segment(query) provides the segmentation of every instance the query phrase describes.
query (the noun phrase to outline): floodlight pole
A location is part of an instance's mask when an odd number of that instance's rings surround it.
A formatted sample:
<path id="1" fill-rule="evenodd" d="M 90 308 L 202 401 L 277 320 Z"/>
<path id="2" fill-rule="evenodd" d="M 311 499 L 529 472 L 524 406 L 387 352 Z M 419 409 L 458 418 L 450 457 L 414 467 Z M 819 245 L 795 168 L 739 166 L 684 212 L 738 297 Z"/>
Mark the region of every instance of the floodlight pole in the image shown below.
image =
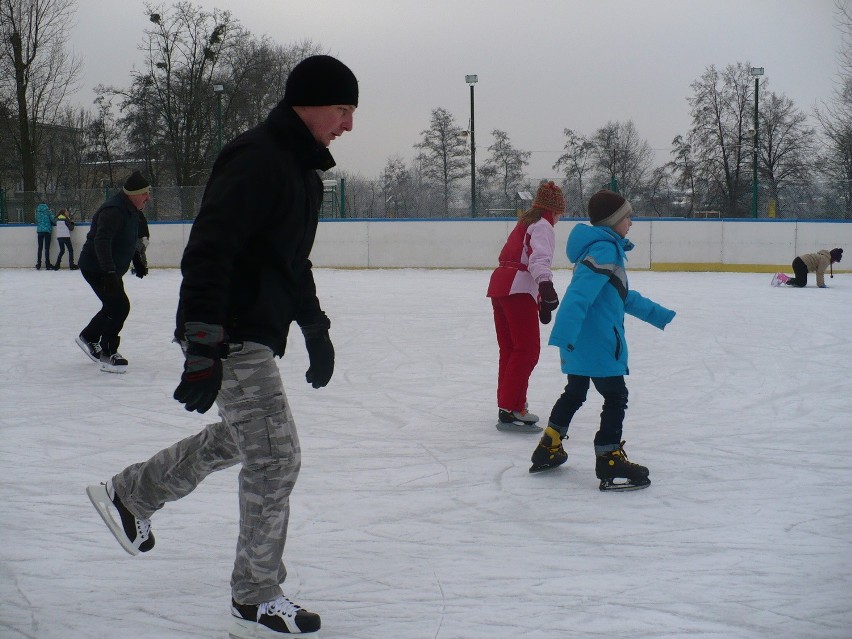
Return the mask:
<path id="1" fill-rule="evenodd" d="M 474 114 L 474 86 L 478 79 L 478 75 L 466 75 L 465 80 L 470 86 L 470 133 L 471 155 L 471 216 L 476 217 L 475 162 L 475 137 Z"/>
<path id="2" fill-rule="evenodd" d="M 753 173 L 752 196 L 752 218 L 758 218 L 758 150 L 759 146 L 758 111 L 758 105 L 759 79 L 764 73 L 764 67 L 752 67 L 749 74 L 754 77 L 754 125 L 753 148 Z"/>

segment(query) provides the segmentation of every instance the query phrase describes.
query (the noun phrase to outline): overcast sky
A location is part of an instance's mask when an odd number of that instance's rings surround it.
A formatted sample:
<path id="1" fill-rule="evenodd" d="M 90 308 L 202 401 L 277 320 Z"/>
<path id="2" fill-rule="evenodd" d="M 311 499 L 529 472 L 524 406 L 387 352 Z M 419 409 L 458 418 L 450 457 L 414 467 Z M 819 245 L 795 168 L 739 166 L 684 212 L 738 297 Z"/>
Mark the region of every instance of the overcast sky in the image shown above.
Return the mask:
<path id="1" fill-rule="evenodd" d="M 353 130 L 331 145 L 339 167 L 374 179 L 393 155 L 409 160 L 434 107 L 447 108 L 464 129 L 470 118 L 470 93 L 464 75 L 475 74 L 475 123 L 478 164 L 485 159 L 493 128 L 506 131 L 516 148 L 533 152 L 528 170 L 531 177 L 554 176 L 552 166 L 562 151 L 565 127 L 588 136 L 609 121 L 633 121 L 642 137 L 656 150 L 659 163 L 666 161 L 673 136 L 687 132 L 690 85 L 711 65 L 721 68 L 739 62 L 764 67 L 771 91 L 790 97 L 797 106 L 810 114 L 817 103 L 832 98 L 841 39 L 833 0 L 195 0 L 196 5 L 226 9 L 254 35 L 266 35 L 283 45 L 309 38 L 349 65 L 359 79 L 361 96 Z M 138 48 L 148 22 L 140 0 L 79 0 L 76 21 L 69 34 L 69 46 L 84 64 L 81 88 L 75 99 L 89 108 L 98 83 L 127 86 L 131 69 L 143 60 Z"/>

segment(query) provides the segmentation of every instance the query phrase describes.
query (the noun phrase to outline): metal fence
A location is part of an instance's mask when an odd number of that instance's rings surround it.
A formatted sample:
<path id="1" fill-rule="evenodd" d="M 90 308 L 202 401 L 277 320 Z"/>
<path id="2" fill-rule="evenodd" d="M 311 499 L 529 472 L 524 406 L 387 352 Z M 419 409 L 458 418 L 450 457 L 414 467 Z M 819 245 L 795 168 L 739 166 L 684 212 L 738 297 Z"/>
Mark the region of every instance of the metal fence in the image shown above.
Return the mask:
<path id="1" fill-rule="evenodd" d="M 733 205 L 706 196 L 692 200 L 682 193 L 642 191 L 630 196 L 637 217 L 746 218 L 833 220 L 852 220 L 852 190 L 848 186 L 825 182 L 790 183 L 773 192 L 764 184 L 758 190 L 757 208 L 753 204 L 751 191 L 744 192 Z M 503 198 L 481 198 L 476 214 L 471 213 L 469 201 L 461 196 L 453 202 L 446 213 L 435 206 L 435 199 L 412 197 L 412 203 L 406 207 L 385 208 L 380 198 L 367 199 L 358 193 L 368 193 L 369 189 L 338 188 L 327 179 L 324 183 L 325 194 L 321 217 L 372 219 L 401 218 L 439 219 L 476 217 L 491 218 L 512 217 L 529 206 L 529 201 L 519 197 L 507 201 Z M 45 203 L 55 211 L 64 208 L 71 210 L 74 219 L 79 222 L 87 222 L 104 201 L 117 191 L 110 189 L 67 189 L 50 193 L 32 192 L 0 192 L 0 224 L 33 224 L 37 204 Z M 151 187 L 152 198 L 144 211 L 151 222 L 192 220 L 197 213 L 204 187 Z M 566 200 L 566 217 L 585 217 L 585 201 L 600 187 L 594 186 L 583 190 L 556 178 L 555 183 L 562 185 Z"/>

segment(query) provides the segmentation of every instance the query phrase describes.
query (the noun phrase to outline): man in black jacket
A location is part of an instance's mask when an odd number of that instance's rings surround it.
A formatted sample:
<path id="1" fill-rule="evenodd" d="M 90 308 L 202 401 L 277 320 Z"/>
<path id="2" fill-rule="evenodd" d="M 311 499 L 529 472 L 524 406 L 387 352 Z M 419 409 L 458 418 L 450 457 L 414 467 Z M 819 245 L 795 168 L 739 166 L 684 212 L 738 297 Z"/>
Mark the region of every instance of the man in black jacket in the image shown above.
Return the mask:
<path id="1" fill-rule="evenodd" d="M 129 362 L 118 352 L 120 340 L 119 334 L 129 313 L 130 303 L 123 286 L 122 278 L 137 255 L 137 240 L 140 218 L 145 219 L 142 212 L 150 197 L 150 185 L 139 171 L 135 171 L 127 179 L 121 191 L 104 202 L 92 217 L 90 229 L 78 261 L 78 265 L 83 276 L 102 303 L 102 307 L 78 336 L 75 341 L 88 357 L 100 365 L 102 372 L 125 373 Z M 142 274 L 135 272 L 141 278 Z"/>
<path id="2" fill-rule="evenodd" d="M 320 617 L 286 599 L 280 585 L 287 575 L 282 559 L 288 524 L 290 495 L 300 468 L 301 456 L 297 432 L 274 357 L 284 355 L 290 325 L 294 320 L 302 331 L 310 361 L 305 380 L 315 388 L 325 387 L 333 374 L 334 350 L 329 337 L 330 321 L 320 307 L 309 258 L 317 228 L 323 186 L 316 170 L 329 170 L 335 163 L 327 148 L 333 139 L 352 129 L 353 115 L 358 103 L 358 81 L 346 66 L 330 56 L 313 56 L 298 63 L 287 79 L 284 98 L 261 124 L 227 144 L 216 159 L 181 261 L 182 276 L 175 334 L 185 351 L 184 373 L 173 396 L 190 411 L 206 412 L 216 402 L 221 420 L 143 462 L 126 468 L 106 483 L 88 488 L 91 500 L 120 543 L 131 554 L 148 551 L 155 545 L 149 518 L 166 503 L 187 495 L 211 472 L 239 464 L 240 529 L 231 584 L 233 628 L 230 635 L 235 638 L 311 632 L 320 628 Z"/>

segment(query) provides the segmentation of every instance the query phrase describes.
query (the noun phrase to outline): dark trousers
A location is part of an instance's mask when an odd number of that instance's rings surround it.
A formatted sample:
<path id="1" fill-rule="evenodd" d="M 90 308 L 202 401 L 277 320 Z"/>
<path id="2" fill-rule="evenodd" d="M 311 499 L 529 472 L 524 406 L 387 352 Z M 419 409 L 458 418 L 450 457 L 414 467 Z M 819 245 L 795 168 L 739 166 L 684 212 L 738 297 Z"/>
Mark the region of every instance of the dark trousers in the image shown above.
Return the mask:
<path id="1" fill-rule="evenodd" d="M 624 419 L 628 401 L 628 392 L 623 376 L 589 378 L 588 376 L 568 375 L 568 382 L 562 394 L 553 406 L 548 424 L 565 436 L 573 416 L 586 400 L 588 390 L 591 381 L 604 400 L 601 416 L 600 427 L 594 438 L 595 452 L 600 453 L 609 452 L 620 448 Z"/>
<path id="2" fill-rule="evenodd" d="M 56 262 L 56 266 L 59 267 L 63 256 L 67 247 L 69 255 L 69 267 L 74 266 L 74 251 L 70 238 L 61 237 L 57 239 L 59 250 L 59 254 Z"/>
<path id="3" fill-rule="evenodd" d="M 84 277 L 102 303 L 102 307 L 80 334 L 86 342 L 99 342 L 104 354 L 109 355 L 113 354 L 117 351 L 120 341 L 119 334 L 130 311 L 130 302 L 124 290 L 122 281 L 118 293 L 108 296 L 104 293 L 102 280 L 104 275 L 98 272 L 82 271 Z"/>
<path id="4" fill-rule="evenodd" d="M 801 287 L 805 287 L 807 283 L 808 268 L 807 267 L 801 258 L 797 257 L 792 261 L 792 266 L 795 276 L 786 283 L 791 286 Z"/>
<path id="5" fill-rule="evenodd" d="M 37 232 L 37 266 L 40 266 L 42 261 L 42 252 L 44 252 L 46 266 L 51 266 L 50 257 L 51 232 Z"/>

